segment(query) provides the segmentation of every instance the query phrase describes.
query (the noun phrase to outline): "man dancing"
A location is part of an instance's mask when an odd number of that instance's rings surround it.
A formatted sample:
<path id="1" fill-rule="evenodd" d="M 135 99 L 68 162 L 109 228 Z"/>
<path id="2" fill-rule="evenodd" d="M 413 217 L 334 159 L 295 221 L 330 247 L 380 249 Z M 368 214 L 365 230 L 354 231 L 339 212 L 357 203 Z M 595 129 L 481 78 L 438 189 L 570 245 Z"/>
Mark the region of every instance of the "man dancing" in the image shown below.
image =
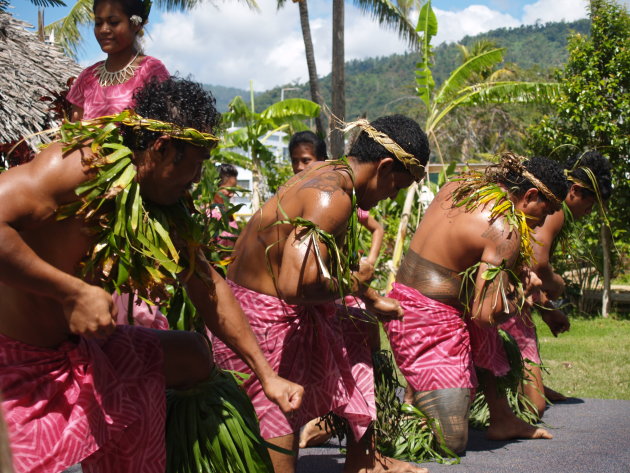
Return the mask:
<path id="1" fill-rule="evenodd" d="M 298 452 L 297 431 L 308 421 L 332 411 L 347 420 L 351 429 L 345 468 L 346 472 L 372 471 L 409 472 L 426 471 L 375 453 L 371 425 L 375 415 L 371 354 L 362 320 L 341 317 L 334 301 L 352 291 L 363 298 L 371 312 L 386 317 L 399 317 L 399 306 L 391 301 L 387 311 L 366 287 L 373 271 L 364 267 L 351 273 L 350 268 L 359 263 L 356 248 L 356 208 L 369 209 L 383 199 L 395 197 L 399 191 L 422 177 L 429 153 L 427 137 L 415 122 L 398 114 L 380 118 L 371 123 L 360 121 L 361 131 L 346 160 L 315 163 L 289 180 L 251 219 L 241 234 L 235 248 L 235 259 L 228 271 L 229 283 L 244 309 L 270 363 L 284 377 L 305 386 L 305 393 L 301 409 L 292 415 L 285 415 L 262 396 L 260 381 L 253 375 L 244 384 L 259 417 L 262 435 L 275 445 Z M 214 343 L 216 362 L 224 368 L 250 372 L 232 351 L 218 341 Z M 276 473 L 292 473 L 295 469 L 296 457 L 270 451 Z"/>
<path id="2" fill-rule="evenodd" d="M 400 301 L 405 313 L 403 319 L 384 323 L 397 363 L 408 383 L 413 403 L 427 414 L 439 420 L 446 446 L 456 452 L 464 452 L 467 442 L 469 404 L 476 380 L 473 363 L 490 372 L 483 384 L 490 408 L 489 438 L 551 438 L 547 431 L 530 426 L 514 416 L 505 398 L 497 393 L 495 376 L 505 375 L 510 369 L 505 356 L 497 360 L 496 355 L 502 349 L 498 336 L 481 337 L 475 332 L 496 331 L 493 327 L 519 312 L 524 299 L 533 284 L 526 283 L 525 293 L 520 289 L 521 283 L 515 273 L 527 267 L 526 262 L 531 255 L 530 228 L 541 225 L 548 215 L 558 210 L 566 194 L 566 180 L 559 165 L 547 159 L 533 158 L 523 162 L 513 155 L 505 153 L 497 165 L 491 166 L 484 173 L 468 172 L 442 188 L 425 213 L 397 274 L 396 282 L 389 296 Z M 475 345 L 476 340 L 486 340 L 483 346 Z"/>
<path id="3" fill-rule="evenodd" d="M 278 377 L 268 364 L 238 304 L 227 285 L 194 250 L 188 229 L 170 223 L 168 215 L 175 215 L 187 222 L 190 215 L 180 200 L 192 184 L 199 179 L 202 164 L 217 141 L 211 134 L 219 119 L 212 96 L 197 83 L 173 78 L 149 83 L 135 95 L 135 112 L 97 119 L 94 124 L 66 124 L 63 143 L 53 143 L 28 163 L 0 174 L 0 300 L 0 386 L 16 472 L 58 472 L 81 461 L 85 472 L 165 472 L 165 387 L 187 388 L 207 379 L 213 367 L 209 347 L 201 335 L 189 332 L 163 331 L 114 324 L 116 314 L 110 293 L 99 286 L 115 285 L 148 298 L 164 293 L 165 284 L 178 285 L 177 274 L 183 271 L 185 287 L 208 328 L 238 353 L 261 381 L 264 392 L 286 413 L 299 407 L 302 387 Z"/>
<path id="4" fill-rule="evenodd" d="M 606 158 L 596 151 L 590 151 L 571 159 L 566 163 L 567 175 L 570 185 L 562 210 L 550 215 L 541 226 L 535 229 L 534 236 L 538 244 L 534 245 L 534 262 L 533 270 L 542 282 L 540 304 L 544 307 L 540 312 L 543 320 L 549 327 L 554 336 L 569 330 L 570 323 L 566 314 L 555 308 L 551 302 L 563 294 L 565 285 L 562 276 L 556 273 L 551 264 L 551 256 L 556 245 L 560 243 L 563 251 L 569 252 L 571 245 L 568 240 L 574 222 L 589 214 L 597 202 L 602 203 L 609 199 L 612 192 L 610 168 L 610 164 Z M 546 407 L 546 398 L 553 402 L 566 399 L 564 396 L 544 386 L 540 367 L 541 361 L 537 343 L 536 330 L 529 310 L 524 310 L 520 316 L 509 319 L 500 326 L 516 340 L 524 360 L 532 362 L 526 364 L 523 375 L 527 381 L 523 386 L 524 393 L 533 404 L 539 417 L 541 418 Z"/>

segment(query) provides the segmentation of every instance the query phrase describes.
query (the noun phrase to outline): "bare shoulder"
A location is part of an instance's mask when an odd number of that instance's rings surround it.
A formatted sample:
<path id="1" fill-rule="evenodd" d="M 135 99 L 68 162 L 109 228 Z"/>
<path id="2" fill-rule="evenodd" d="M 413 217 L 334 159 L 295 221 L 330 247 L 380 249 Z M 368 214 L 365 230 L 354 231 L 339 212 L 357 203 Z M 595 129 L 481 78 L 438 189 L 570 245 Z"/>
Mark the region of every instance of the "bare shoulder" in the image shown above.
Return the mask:
<path id="1" fill-rule="evenodd" d="M 2 220 L 16 223 L 20 221 L 34 221 L 47 218 L 55 211 L 58 206 L 76 200 L 75 188 L 90 177 L 89 173 L 85 170 L 82 164 L 82 157 L 90 153 L 89 148 L 80 148 L 64 154 L 61 144 L 55 143 L 42 150 L 31 162 L 10 169 L 0 175 L 0 198 L 3 203 L 0 215 Z"/>
<path id="2" fill-rule="evenodd" d="M 479 211 L 475 215 L 477 223 L 478 231 L 471 233 L 479 236 L 483 249 L 483 261 L 497 265 L 506 260 L 510 266 L 515 262 L 518 257 L 520 250 L 520 234 L 516 228 L 509 224 L 505 218 L 498 218 L 493 221 L 489 220 L 489 212 Z"/>
<path id="3" fill-rule="evenodd" d="M 346 173 L 331 168 L 321 170 L 306 178 L 300 183 L 295 196 L 303 203 L 302 217 L 315 223 L 321 228 L 333 234 L 337 234 L 345 229 L 352 210 L 352 199 L 347 188 L 349 178 Z"/>

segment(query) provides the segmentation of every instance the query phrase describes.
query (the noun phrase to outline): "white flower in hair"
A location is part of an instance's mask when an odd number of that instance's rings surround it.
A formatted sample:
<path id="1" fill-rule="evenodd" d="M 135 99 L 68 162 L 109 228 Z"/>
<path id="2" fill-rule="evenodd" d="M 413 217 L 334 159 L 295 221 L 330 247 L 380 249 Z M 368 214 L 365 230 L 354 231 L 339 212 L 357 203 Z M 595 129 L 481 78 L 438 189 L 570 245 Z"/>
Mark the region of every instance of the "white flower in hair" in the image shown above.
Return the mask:
<path id="1" fill-rule="evenodd" d="M 137 26 L 142 24 L 143 22 L 142 18 L 138 15 L 133 15 L 130 17 L 130 21 L 133 25 Z"/>

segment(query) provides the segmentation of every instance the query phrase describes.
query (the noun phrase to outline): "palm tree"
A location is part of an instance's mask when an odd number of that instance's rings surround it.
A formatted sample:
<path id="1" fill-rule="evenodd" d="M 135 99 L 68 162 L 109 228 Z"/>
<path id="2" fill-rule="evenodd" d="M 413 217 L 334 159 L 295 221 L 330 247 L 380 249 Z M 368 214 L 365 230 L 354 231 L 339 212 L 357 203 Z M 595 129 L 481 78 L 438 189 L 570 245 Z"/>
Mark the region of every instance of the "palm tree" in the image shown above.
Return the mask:
<path id="1" fill-rule="evenodd" d="M 90 25 L 93 21 L 93 11 L 92 13 L 93 0 L 76 0 L 70 11 L 66 16 L 52 23 L 45 28 L 46 33 L 53 35 L 56 41 L 68 56 L 76 59 L 77 55 L 82 39 L 80 27 Z M 155 0 L 155 4 L 161 9 L 168 11 L 185 11 L 190 10 L 202 2 L 202 0 Z M 30 0 L 34 3 L 43 6 L 47 6 L 66 5 L 60 0 Z M 245 2 L 247 6 L 258 11 L 259 8 L 255 0 L 238 0 Z"/>
<path id="2" fill-rule="evenodd" d="M 493 104 L 522 103 L 547 103 L 559 93 L 559 83 L 524 82 L 505 80 L 505 72 L 498 74 L 492 72 L 503 59 L 505 49 L 486 45 L 473 52 L 468 51 L 463 57 L 463 64 L 453 71 L 443 84 L 436 91 L 430 67 L 432 52 L 431 40 L 437 33 L 437 19 L 433 11 L 429 0 L 420 11 L 417 30 L 421 39 L 421 59 L 415 72 L 416 80 L 416 90 L 427 110 L 427 115 L 424 130 L 443 165 L 444 161 L 436 135 L 436 131 L 453 110 L 460 106 L 475 106 Z M 393 281 L 401 256 L 412 206 L 417 192 L 417 182 L 408 189 L 404 203 L 392 258 L 391 272 L 388 282 L 388 288 Z"/>
<path id="3" fill-rule="evenodd" d="M 307 0 L 293 0 L 293 2 L 298 4 L 301 28 L 304 43 L 311 95 L 311 100 L 316 103 L 322 108 L 324 103 L 321 93 L 317 71 L 313 45 L 310 27 L 308 8 Z M 317 134 L 321 137 L 325 137 L 326 133 L 322 118 L 320 113 L 315 119 L 316 128 Z M 277 5 L 278 9 L 285 5 L 286 0 L 278 0 Z"/>
<path id="4" fill-rule="evenodd" d="M 332 80 L 331 135 L 330 142 L 331 154 L 333 158 L 341 156 L 344 152 L 344 141 L 341 131 L 335 130 L 333 125 L 336 119 L 345 121 L 345 102 L 344 41 L 344 0 L 333 0 L 333 45 Z M 397 30 L 400 37 L 408 41 L 410 45 L 418 45 L 418 36 L 414 27 L 407 18 L 406 14 L 409 10 L 414 0 L 399 0 L 396 5 L 388 0 L 354 0 L 355 4 L 364 12 L 368 13 L 381 24 Z"/>

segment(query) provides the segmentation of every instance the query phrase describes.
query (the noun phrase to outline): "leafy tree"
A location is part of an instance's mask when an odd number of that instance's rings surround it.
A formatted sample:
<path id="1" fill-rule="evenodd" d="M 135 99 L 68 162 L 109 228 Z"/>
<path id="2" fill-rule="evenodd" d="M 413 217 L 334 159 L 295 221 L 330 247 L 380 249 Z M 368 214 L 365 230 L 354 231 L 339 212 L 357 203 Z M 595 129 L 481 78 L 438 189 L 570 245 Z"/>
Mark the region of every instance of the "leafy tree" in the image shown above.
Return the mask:
<path id="1" fill-rule="evenodd" d="M 578 155 L 589 149 L 597 150 L 609 158 L 612 166 L 614 192 L 608 212 L 612 226 L 620 237 L 630 228 L 627 211 L 630 205 L 630 182 L 628 173 L 630 146 L 630 45 L 630 16 L 626 8 L 613 0 L 591 0 L 589 11 L 591 26 L 590 35 L 573 34 L 569 42 L 569 59 L 564 69 L 557 72 L 557 79 L 562 85 L 560 95 L 553 100 L 554 113 L 544 118 L 530 129 L 530 146 L 533 151 L 562 161 L 572 155 Z M 594 255 L 602 255 L 595 260 L 601 272 L 606 274 L 611 235 L 603 226 L 601 247 L 591 230 L 591 250 Z M 585 227 L 597 228 L 602 226 L 591 221 Z M 607 308 L 605 295 L 602 311 L 605 316 Z M 601 222 L 601 217 L 593 217 Z M 618 240 L 618 245 L 624 245 Z"/>

